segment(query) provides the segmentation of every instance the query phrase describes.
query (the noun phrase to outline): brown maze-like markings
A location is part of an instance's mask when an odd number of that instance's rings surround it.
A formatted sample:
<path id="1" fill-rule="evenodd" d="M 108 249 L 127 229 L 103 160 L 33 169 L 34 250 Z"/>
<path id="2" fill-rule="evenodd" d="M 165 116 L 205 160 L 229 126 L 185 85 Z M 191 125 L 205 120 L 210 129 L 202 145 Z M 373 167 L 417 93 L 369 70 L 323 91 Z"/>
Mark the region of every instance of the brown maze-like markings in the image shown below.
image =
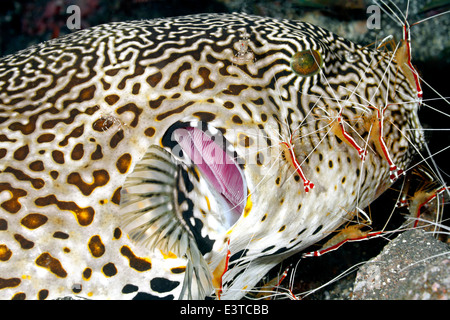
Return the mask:
<path id="1" fill-rule="evenodd" d="M 81 31 L 24 50 L 0 59 L 0 207 L 0 296 L 6 298 L 47 299 L 72 295 L 94 298 L 177 298 L 189 267 L 183 257 L 132 242 L 120 227 L 120 193 L 126 178 L 151 146 L 162 144 L 161 139 L 170 126 L 178 122 L 202 121 L 221 133 L 240 155 L 249 155 L 243 165 L 250 193 L 242 219 L 226 234 L 205 234 L 209 209 L 220 215 L 219 205 L 208 191 L 199 187 L 203 180 L 195 169 L 180 169 L 180 181 L 186 188 L 177 190 L 181 209 L 192 217 L 185 221 L 199 242 L 210 245 L 204 255 L 214 269 L 230 244 L 230 265 L 222 280 L 224 298 L 240 298 L 278 261 L 320 239 L 344 221 L 341 208 L 352 211 L 356 203 L 367 204 L 388 186 L 388 166 L 375 151 L 371 153 L 362 168 L 357 152 L 328 133 L 327 111 L 340 111 L 358 134 L 350 132 L 357 139 L 368 137 L 363 124 L 354 119 L 361 116 L 351 105 L 366 105 L 371 95 L 375 106 L 383 105 L 387 91 L 389 102 L 414 99 L 413 86 L 379 53 L 361 48 L 320 28 L 305 23 L 242 15 L 206 15 L 108 24 Z M 293 171 L 288 159 L 278 157 L 280 136 L 292 131 L 303 121 L 294 144 L 294 154 L 317 187 L 306 194 L 299 178 L 289 179 Z M 320 74 L 305 78 L 298 77 L 290 68 L 290 59 L 296 52 L 311 48 L 321 53 L 324 62 Z M 406 138 L 387 123 L 394 161 L 400 167 L 407 166 L 411 154 Z M 404 120 L 404 128 L 419 128 L 415 104 L 392 105 L 389 117 Z M 235 44 L 242 40 L 244 31 L 248 33 L 252 60 L 236 60 Z M 395 83 L 398 87 L 397 98 L 389 90 Z M 409 136 L 410 140 L 421 143 L 421 136 Z M 398 77 L 385 78 L 386 69 Z M 376 68 L 370 68 L 372 61 L 379 62 Z M 350 63 L 346 57 L 349 51 L 353 55 Z"/>

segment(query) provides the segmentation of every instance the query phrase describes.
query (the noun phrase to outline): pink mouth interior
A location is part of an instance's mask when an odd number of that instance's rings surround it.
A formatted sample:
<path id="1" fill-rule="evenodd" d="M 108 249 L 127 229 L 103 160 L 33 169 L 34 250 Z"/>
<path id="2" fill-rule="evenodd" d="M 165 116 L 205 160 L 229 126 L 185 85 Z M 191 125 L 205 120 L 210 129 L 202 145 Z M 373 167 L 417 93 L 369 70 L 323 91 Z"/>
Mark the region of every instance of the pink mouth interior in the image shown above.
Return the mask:
<path id="1" fill-rule="evenodd" d="M 214 142 L 212 138 L 201 130 L 193 127 L 188 127 L 175 130 L 174 137 L 184 152 L 199 169 L 212 186 L 223 198 L 228 204 L 230 208 L 225 214 L 226 218 L 231 227 L 239 218 L 244 210 L 246 202 L 246 190 L 245 183 L 242 172 L 233 159 L 225 152 L 221 146 Z"/>

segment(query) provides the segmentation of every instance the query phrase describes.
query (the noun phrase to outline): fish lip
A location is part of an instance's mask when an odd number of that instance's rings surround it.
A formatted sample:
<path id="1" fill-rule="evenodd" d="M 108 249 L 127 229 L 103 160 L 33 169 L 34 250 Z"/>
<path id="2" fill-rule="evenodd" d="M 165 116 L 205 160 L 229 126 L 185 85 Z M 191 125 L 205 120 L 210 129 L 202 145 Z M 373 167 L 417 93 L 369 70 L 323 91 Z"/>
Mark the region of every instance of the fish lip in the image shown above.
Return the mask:
<path id="1" fill-rule="evenodd" d="M 195 165 L 208 183 L 215 191 L 216 197 L 220 197 L 219 202 L 225 205 L 226 210 L 221 213 L 224 217 L 225 227 L 229 228 L 235 224 L 243 214 L 248 194 L 247 183 L 243 169 L 242 162 L 233 146 L 222 134 L 220 130 L 205 122 L 200 121 L 182 122 L 178 121 L 171 126 L 166 132 L 161 140 L 163 145 L 170 148 L 173 156 L 182 160 L 183 162 Z"/>

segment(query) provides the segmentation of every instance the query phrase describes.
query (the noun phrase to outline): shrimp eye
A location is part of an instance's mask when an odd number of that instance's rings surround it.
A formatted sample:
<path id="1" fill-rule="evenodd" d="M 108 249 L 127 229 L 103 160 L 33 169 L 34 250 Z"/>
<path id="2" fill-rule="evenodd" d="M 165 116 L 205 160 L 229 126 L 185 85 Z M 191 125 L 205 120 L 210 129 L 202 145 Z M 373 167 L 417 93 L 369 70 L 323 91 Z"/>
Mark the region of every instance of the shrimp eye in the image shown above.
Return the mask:
<path id="1" fill-rule="evenodd" d="M 292 56 L 290 64 L 292 70 L 298 75 L 302 77 L 309 77 L 314 75 L 319 72 L 321 65 L 322 67 L 323 62 L 322 58 L 319 52 L 315 50 L 310 49 L 302 51 L 296 53 Z"/>

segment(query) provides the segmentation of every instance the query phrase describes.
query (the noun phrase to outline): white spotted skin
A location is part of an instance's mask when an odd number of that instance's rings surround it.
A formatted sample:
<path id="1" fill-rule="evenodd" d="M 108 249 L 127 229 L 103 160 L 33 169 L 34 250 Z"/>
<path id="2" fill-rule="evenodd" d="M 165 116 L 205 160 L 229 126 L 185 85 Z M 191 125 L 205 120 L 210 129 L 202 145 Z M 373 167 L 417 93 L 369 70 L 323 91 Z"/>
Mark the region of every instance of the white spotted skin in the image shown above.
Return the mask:
<path id="1" fill-rule="evenodd" d="M 124 233 L 118 236 L 120 209 L 118 195 L 126 178 L 151 145 L 161 145 L 161 139 L 172 123 L 203 120 L 216 129 L 225 129 L 224 136 L 245 161 L 244 172 L 250 194 L 245 212 L 233 227 L 215 235 L 214 249 L 204 256 L 213 271 L 229 249 L 232 256 L 245 250 L 245 256 L 237 260 L 235 255 L 223 277 L 222 299 L 240 299 L 278 262 L 320 240 L 345 221 L 356 206 L 364 207 L 390 186 L 388 165 L 373 147 L 363 164 L 356 151 L 330 134 L 324 111 L 338 108 L 333 98 L 355 93 L 342 108 L 348 119 L 361 119 L 361 113 L 354 114 L 349 108 L 357 103 L 356 96 L 375 95 L 374 105 L 385 102 L 387 92 L 390 100 L 398 102 L 411 101 L 416 93 L 399 69 L 395 79 L 396 64 L 388 66 L 388 57 L 356 45 L 317 27 L 297 22 L 234 14 L 230 15 L 205 15 L 110 24 L 84 30 L 0 59 L 0 144 L 1 166 L 0 181 L 0 226 L 5 226 L 0 232 L 0 298 L 51 299 L 72 296 L 94 299 L 125 299 L 139 297 L 178 298 L 184 278 L 183 268 L 187 261 L 167 252 L 153 251 L 133 241 Z M 390 150 L 398 166 L 407 167 L 412 153 L 407 138 L 421 142 L 420 130 L 406 130 L 419 127 L 416 102 L 389 109 L 391 120 L 402 128 L 402 135 L 388 122 L 384 129 L 390 133 Z M 280 134 L 286 138 L 302 120 L 301 139 L 294 142 L 295 153 L 306 175 L 316 186 L 306 194 L 301 181 L 293 178 L 294 167 L 281 156 Z M 299 78 L 290 68 L 289 61 L 296 52 L 311 48 L 320 52 L 324 61 L 322 72 L 310 78 Z M 248 45 L 255 59 L 238 64 L 233 63 L 242 27 L 250 34 Z M 219 208 L 209 191 L 199 187 L 191 195 L 197 208 L 209 208 L 201 199 L 211 198 L 211 212 Z M 24 225 L 23 218 L 35 213 L 47 220 L 33 230 Z M 360 142 L 368 135 L 360 121 L 351 133 Z M 238 141 L 240 133 L 258 141 L 247 147 Z M 349 63 L 343 58 L 348 50 L 357 54 L 359 61 Z M 167 291 L 161 291 L 154 279 L 168 279 Z M 130 255 L 140 259 L 143 271 L 130 263 Z M 266 150 L 263 163 L 259 165 L 256 156 Z M 390 80 L 382 75 L 387 68 L 393 72 Z M 400 82 L 396 95 L 390 89 L 396 82 Z M 93 270 L 89 278 L 82 277 L 87 268 Z M 66 239 L 55 237 L 55 232 L 66 233 Z M 370 74 L 361 80 L 364 70 Z M 372 85 L 381 83 L 379 91 Z M 332 91 L 330 85 L 341 85 Z M 310 109 L 315 102 L 320 108 Z M 325 128 L 316 135 L 317 128 Z M 377 64 L 373 71 L 368 66 Z"/>

